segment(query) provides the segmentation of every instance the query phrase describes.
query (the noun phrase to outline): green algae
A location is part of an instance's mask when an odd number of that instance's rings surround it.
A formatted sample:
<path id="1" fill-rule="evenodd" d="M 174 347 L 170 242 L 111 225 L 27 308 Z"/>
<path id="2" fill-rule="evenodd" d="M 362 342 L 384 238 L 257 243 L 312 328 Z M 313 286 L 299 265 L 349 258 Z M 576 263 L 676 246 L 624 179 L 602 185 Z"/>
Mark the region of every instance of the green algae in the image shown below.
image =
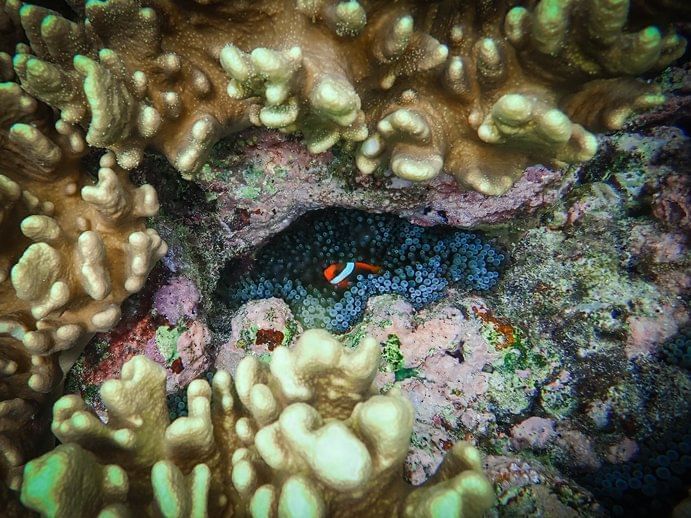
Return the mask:
<path id="1" fill-rule="evenodd" d="M 81 394 L 83 399 L 88 406 L 95 407 L 96 402 L 100 401 L 100 385 L 89 384 L 82 387 Z"/>
<path id="2" fill-rule="evenodd" d="M 259 327 L 256 325 L 252 325 L 244 328 L 240 331 L 236 346 L 240 348 L 246 350 L 250 350 L 255 343 L 258 330 L 259 332 Z"/>
<path id="3" fill-rule="evenodd" d="M 400 368 L 394 372 L 395 380 L 397 382 L 403 381 L 403 380 L 411 378 L 416 378 L 420 377 L 419 369 L 415 367 L 411 368 Z"/>
<path id="4" fill-rule="evenodd" d="M 558 387 L 553 389 L 548 385 L 542 387 L 540 394 L 540 405 L 545 412 L 550 416 L 558 420 L 562 420 L 572 415 L 577 410 L 578 404 L 578 396 L 571 385 L 564 387 Z"/>
<path id="5" fill-rule="evenodd" d="M 379 370 L 383 372 L 396 372 L 404 367 L 405 363 L 404 356 L 401 350 L 401 343 L 399 337 L 394 334 L 389 334 L 386 340 L 382 345 L 381 361 Z"/>
<path id="6" fill-rule="evenodd" d="M 491 345 L 496 349 L 499 348 L 505 339 L 504 335 L 500 332 L 497 329 L 492 323 L 485 323 L 483 322 L 480 328 L 480 332 L 484 339 Z"/>
<path id="7" fill-rule="evenodd" d="M 514 340 L 512 345 L 505 352 L 503 358 L 503 362 L 499 369 L 501 371 L 512 375 L 518 369 L 536 368 L 541 369 L 547 366 L 547 358 L 538 352 L 536 352 L 532 346 L 520 332 L 514 332 Z"/>
<path id="8" fill-rule="evenodd" d="M 156 344 L 166 363 L 166 364 L 170 364 L 178 358 L 179 358 L 179 354 L 177 350 L 177 344 L 179 337 L 188 329 L 184 326 L 181 325 L 172 327 L 166 326 L 161 326 L 157 328 L 155 336 Z"/>
<path id="9" fill-rule="evenodd" d="M 364 319 L 361 323 L 349 332 L 344 335 L 343 345 L 348 348 L 356 348 L 359 344 L 363 338 L 367 336 L 366 326 L 362 324 L 364 324 Z"/>
<path id="10" fill-rule="evenodd" d="M 255 164 L 251 164 L 243 170 L 242 175 L 244 185 L 239 186 L 237 190 L 237 197 L 243 199 L 255 200 L 264 195 L 274 196 L 278 191 L 283 179 L 286 177 L 286 172 L 282 168 L 268 169 L 264 170 Z"/>
<path id="11" fill-rule="evenodd" d="M 282 346 L 286 346 L 290 345 L 299 332 L 299 325 L 295 319 L 289 319 L 286 323 L 284 328 L 283 335 L 283 339 L 281 343 Z"/>
<path id="12" fill-rule="evenodd" d="M 542 386 L 546 384 L 553 371 L 552 363 L 558 363 L 558 353 L 547 343 L 540 341 L 536 342 L 529 340 L 521 331 L 515 330 L 511 346 L 500 348 L 501 358 L 494 363 L 493 368 L 488 380 L 488 389 L 487 396 L 490 403 L 490 409 L 496 414 L 505 416 L 521 414 L 529 408 L 538 396 Z"/>

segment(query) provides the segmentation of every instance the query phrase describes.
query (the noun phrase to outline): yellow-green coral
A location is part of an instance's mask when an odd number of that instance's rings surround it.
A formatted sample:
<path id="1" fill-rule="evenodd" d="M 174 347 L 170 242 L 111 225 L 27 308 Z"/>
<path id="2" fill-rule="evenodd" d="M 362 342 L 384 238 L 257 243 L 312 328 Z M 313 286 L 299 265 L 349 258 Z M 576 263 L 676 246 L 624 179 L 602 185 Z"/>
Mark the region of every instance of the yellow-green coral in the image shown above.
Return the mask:
<path id="1" fill-rule="evenodd" d="M 147 145 L 160 149 L 185 176 L 200 170 L 212 145 L 223 135 L 254 124 L 303 134 L 310 152 L 322 152 L 341 139 L 358 144 L 357 166 L 364 175 L 387 164 L 397 176 L 414 181 L 430 180 L 444 169 L 464 186 L 488 194 L 502 194 L 514 183 L 526 165 L 539 161 L 574 162 L 590 159 L 597 149 L 595 137 L 585 129 L 619 128 L 630 113 L 659 104 L 663 98 L 635 75 L 663 68 L 684 53 L 686 41 L 647 18 L 646 2 L 637 2 L 630 10 L 628 0 L 542 0 L 518 7 L 514 1 L 483 2 L 347 1 L 260 0 L 254 3 L 198 1 L 199 7 L 168 0 L 108 0 L 84 4 L 86 23 L 72 22 L 47 9 L 9 0 L 3 0 L 6 18 L 20 22 L 32 47 L 19 47 L 12 64 L 26 90 L 61 111 L 63 125 L 85 127 L 87 143 L 112 150 L 123 168 L 135 167 Z"/>
<path id="2" fill-rule="evenodd" d="M 129 182 L 128 173 L 117 166 L 113 154 L 107 151 L 101 158 L 97 182 L 88 174 L 79 160 L 87 150 L 80 130 L 55 121 L 50 110 L 12 81 L 0 82 L 0 445 L 0 478 L 16 490 L 20 483 L 21 465 L 36 438 L 27 437 L 26 427 L 40 412 L 41 405 L 54 400 L 53 392 L 60 384 L 63 373 L 95 332 L 109 330 L 120 318 L 120 305 L 127 296 L 140 290 L 152 266 L 166 251 L 166 246 L 154 229 L 146 229 L 144 219 L 158 211 L 157 194 L 151 185 L 136 187 Z"/>
<path id="3" fill-rule="evenodd" d="M 143 356 L 135 357 L 123 366 L 121 379 L 105 382 L 100 393 L 108 412 L 108 425 L 101 422 L 77 396 L 64 396 L 54 406 L 53 431 L 63 445 L 26 465 L 21 495 L 23 504 L 48 516 L 63 517 L 104 515 L 223 516 L 230 515 L 315 517 L 320 516 L 481 516 L 494 502 L 492 487 L 482 473 L 479 452 L 468 444 L 458 444 L 450 451 L 435 475 L 424 486 L 413 488 L 402 480 L 402 465 L 408 451 L 413 422 L 412 404 L 395 391 L 378 396 L 372 384 L 379 364 L 379 344 L 368 336 L 354 349 L 348 349 L 326 331 L 306 331 L 293 348 L 277 347 L 268 365 L 248 356 L 239 364 L 234 383 L 229 373 L 217 371 L 211 384 L 197 379 L 188 388 L 189 416 L 169 422 L 165 399 L 165 370 Z"/>

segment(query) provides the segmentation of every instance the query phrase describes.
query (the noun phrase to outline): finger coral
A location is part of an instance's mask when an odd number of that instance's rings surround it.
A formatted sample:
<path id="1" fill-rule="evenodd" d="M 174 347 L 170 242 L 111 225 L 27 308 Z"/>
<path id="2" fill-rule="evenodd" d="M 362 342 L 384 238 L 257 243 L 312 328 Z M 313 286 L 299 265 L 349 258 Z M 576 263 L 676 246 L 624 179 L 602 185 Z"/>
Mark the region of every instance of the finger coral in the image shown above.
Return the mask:
<path id="1" fill-rule="evenodd" d="M 13 82 L 0 82 L 0 331 L 0 474 L 12 488 L 18 489 L 23 447 L 28 440 L 26 429 L 42 403 L 63 379 L 58 357 L 63 352 L 63 367 L 68 367 L 80 348 L 95 332 L 110 329 L 120 318 L 120 304 L 126 297 L 140 289 L 154 262 L 166 252 L 166 246 L 155 231 L 145 227 L 144 218 L 158 212 L 158 202 L 155 190 L 147 185 L 136 188 L 129 182 L 127 172 L 116 166 L 114 156 L 109 151 L 101 158 L 97 181 L 93 180 L 79 162 L 87 147 L 80 131 L 59 121 L 52 127 L 52 117 L 47 108 Z"/>
<path id="2" fill-rule="evenodd" d="M 70 2 L 85 12 L 85 22 L 73 22 L 52 11 L 13 0 L 4 0 L 7 17 L 20 22 L 32 48 L 16 54 L 12 64 L 25 90 L 59 110 L 64 127 L 83 127 L 88 144 L 113 150 L 121 167 L 135 167 L 147 146 L 161 150 L 184 176 L 192 176 L 203 164 L 210 148 L 222 135 L 254 125 L 303 134 L 310 152 L 323 152 L 340 140 L 358 144 L 356 166 L 366 175 L 387 163 L 395 175 L 414 181 L 425 181 L 445 170 L 466 187 L 487 194 L 502 194 L 513 184 L 527 164 L 538 161 L 577 162 L 592 158 L 598 144 L 589 130 L 620 128 L 629 114 L 663 102 L 652 86 L 634 78 L 644 72 L 659 70 L 683 54 L 686 41 L 674 33 L 659 29 L 639 1 L 631 10 L 627 0 L 543 0 L 516 7 L 516 2 L 423 2 L 267 0 L 252 2 L 214 2 L 178 3 L 167 0 L 115 0 Z"/>
<path id="3" fill-rule="evenodd" d="M 356 349 L 348 349 L 324 330 L 306 331 L 293 348 L 277 347 L 268 365 L 248 356 L 239 364 L 234 383 L 229 374 L 218 370 L 211 383 L 197 379 L 188 388 L 189 415 L 169 422 L 165 398 L 165 371 L 145 357 L 135 357 L 123 366 L 121 379 L 104 382 L 100 392 L 108 411 L 108 424 L 103 424 L 77 396 L 64 396 L 54 406 L 53 430 L 63 445 L 27 464 L 21 496 L 23 504 L 46 515 L 58 517 L 103 515 L 222 516 L 481 516 L 494 502 L 492 487 L 482 473 L 478 450 L 464 443 L 451 448 L 436 474 L 424 485 L 413 489 L 402 480 L 402 467 L 409 445 L 413 420 L 412 405 L 399 394 L 377 395 L 372 384 L 378 367 L 379 345 L 373 338 L 364 338 Z"/>

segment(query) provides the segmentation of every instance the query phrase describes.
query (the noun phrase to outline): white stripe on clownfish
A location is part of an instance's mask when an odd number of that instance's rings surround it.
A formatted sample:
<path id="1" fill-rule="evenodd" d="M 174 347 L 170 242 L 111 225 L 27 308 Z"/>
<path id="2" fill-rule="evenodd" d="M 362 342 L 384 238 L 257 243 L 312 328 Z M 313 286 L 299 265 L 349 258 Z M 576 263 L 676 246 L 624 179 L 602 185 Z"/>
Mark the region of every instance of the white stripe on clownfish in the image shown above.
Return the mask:
<path id="1" fill-rule="evenodd" d="M 353 272 L 355 268 L 355 262 L 349 262 L 345 264 L 345 265 L 342 271 L 335 277 L 329 282 L 333 285 L 336 285 L 348 278 Z"/>

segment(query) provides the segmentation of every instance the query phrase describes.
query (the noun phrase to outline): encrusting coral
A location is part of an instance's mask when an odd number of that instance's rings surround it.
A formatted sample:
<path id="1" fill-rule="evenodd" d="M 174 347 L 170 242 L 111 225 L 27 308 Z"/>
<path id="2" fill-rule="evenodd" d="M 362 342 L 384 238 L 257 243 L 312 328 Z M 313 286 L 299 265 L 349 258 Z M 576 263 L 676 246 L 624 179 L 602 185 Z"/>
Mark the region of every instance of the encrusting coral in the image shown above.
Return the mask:
<path id="1" fill-rule="evenodd" d="M 11 488 L 19 489 L 24 451 L 31 440 L 26 427 L 62 380 L 59 356 L 63 353 L 62 366 L 65 370 L 94 332 L 108 330 L 120 319 L 120 303 L 129 295 L 139 290 L 153 265 L 166 251 L 166 245 L 154 230 L 145 228 L 144 218 L 158 212 L 158 202 L 155 190 L 147 185 L 136 188 L 128 181 L 128 173 L 117 166 L 113 154 L 108 151 L 101 159 L 97 182 L 93 180 L 79 162 L 87 147 L 80 130 L 59 121 L 53 126 L 51 112 L 13 81 L 0 82 L 0 336 L 0 476 Z M 3 79 L 10 79 L 8 70 L 3 70 Z"/>
<path id="2" fill-rule="evenodd" d="M 527 164 L 537 161 L 579 162 L 594 156 L 597 139 L 583 127 L 595 130 L 620 128 L 630 113 L 657 105 L 663 100 L 650 85 L 634 78 L 645 72 L 659 70 L 683 54 L 687 42 L 673 32 L 663 33 L 637 2 L 630 17 L 628 0 L 543 0 L 516 7 L 516 2 L 453 2 L 294 0 L 177 3 L 167 0 L 110 0 L 69 2 L 87 17 L 84 23 L 73 22 L 52 11 L 13 0 L 4 0 L 5 16 L 21 24 L 32 48 L 17 52 L 12 63 L 24 89 L 60 111 L 62 126 L 82 126 L 89 144 L 113 150 L 121 167 L 134 168 L 148 145 L 162 151 L 181 173 L 191 177 L 203 164 L 212 145 L 223 135 L 254 124 L 303 134 L 310 152 L 324 152 L 340 139 L 359 144 L 356 165 L 366 175 L 387 162 L 396 175 L 415 182 L 430 179 L 444 169 L 466 187 L 488 194 L 501 194 L 511 187 Z M 7 54 L 0 61 L 7 67 Z"/>
<path id="3" fill-rule="evenodd" d="M 413 421 L 412 404 L 396 392 L 379 396 L 373 388 L 380 350 L 377 341 L 367 336 L 356 349 L 349 349 L 324 330 L 305 331 L 293 348 L 276 347 L 268 365 L 250 356 L 239 363 L 234 384 L 228 372 L 217 371 L 210 386 L 205 380 L 195 380 L 188 388 L 189 416 L 169 422 L 165 396 L 165 370 L 143 356 L 135 357 L 124 365 L 120 380 L 107 380 L 100 392 L 108 411 L 108 424 L 101 423 L 78 396 L 63 396 L 54 406 L 53 432 L 64 444 L 27 464 L 21 496 L 23 504 L 48 516 L 123 516 L 127 515 L 198 516 L 423 516 L 481 516 L 494 502 L 493 488 L 482 473 L 478 450 L 462 442 L 450 450 L 436 474 L 425 485 L 414 488 L 403 482 L 402 467 L 409 445 Z"/>

